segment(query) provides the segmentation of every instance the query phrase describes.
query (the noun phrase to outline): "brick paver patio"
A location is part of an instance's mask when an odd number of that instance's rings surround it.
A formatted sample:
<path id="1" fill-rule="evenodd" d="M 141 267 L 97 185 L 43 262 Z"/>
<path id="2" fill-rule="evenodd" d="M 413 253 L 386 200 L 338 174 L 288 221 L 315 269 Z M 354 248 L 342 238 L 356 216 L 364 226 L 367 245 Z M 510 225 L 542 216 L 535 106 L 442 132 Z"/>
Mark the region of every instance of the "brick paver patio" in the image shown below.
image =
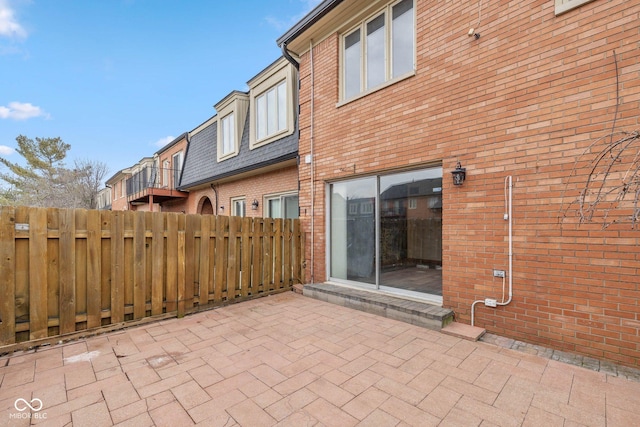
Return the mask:
<path id="1" fill-rule="evenodd" d="M 26 353 L 18 353 L 0 358 L 0 426 L 44 425 L 49 426 L 205 426 L 268 426 L 272 425 L 315 426 L 437 426 L 627 426 L 640 425 L 640 383 L 486 343 L 466 341 L 412 325 L 311 299 L 290 292 L 188 316 L 156 323 Z"/>

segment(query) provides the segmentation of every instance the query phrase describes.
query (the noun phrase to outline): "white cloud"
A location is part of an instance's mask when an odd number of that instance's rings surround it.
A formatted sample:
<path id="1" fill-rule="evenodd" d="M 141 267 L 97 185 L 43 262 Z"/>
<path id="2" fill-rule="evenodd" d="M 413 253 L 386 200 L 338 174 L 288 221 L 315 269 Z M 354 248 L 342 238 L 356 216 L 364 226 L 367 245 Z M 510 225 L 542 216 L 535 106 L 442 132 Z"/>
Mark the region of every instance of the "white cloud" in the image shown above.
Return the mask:
<path id="1" fill-rule="evenodd" d="M 8 0 L 0 0 L 0 36 L 3 36 L 12 38 L 14 37 L 23 38 L 27 36 L 27 32 L 21 24 L 15 18 L 13 9 L 10 6 Z"/>
<path id="2" fill-rule="evenodd" d="M 174 140 L 176 138 L 173 136 L 167 136 L 160 139 L 153 144 L 154 145 L 160 148 L 164 147 L 166 145 Z"/>
<path id="3" fill-rule="evenodd" d="M 44 111 L 39 107 L 33 105 L 29 103 L 12 102 L 7 106 L 0 106 L 0 119 L 26 120 L 31 118 L 38 117 L 42 117 L 49 118 L 49 114 Z"/>
<path id="4" fill-rule="evenodd" d="M 7 146 L 1 145 L 0 146 L 0 155 L 10 155 L 14 153 L 16 151 L 12 148 Z"/>

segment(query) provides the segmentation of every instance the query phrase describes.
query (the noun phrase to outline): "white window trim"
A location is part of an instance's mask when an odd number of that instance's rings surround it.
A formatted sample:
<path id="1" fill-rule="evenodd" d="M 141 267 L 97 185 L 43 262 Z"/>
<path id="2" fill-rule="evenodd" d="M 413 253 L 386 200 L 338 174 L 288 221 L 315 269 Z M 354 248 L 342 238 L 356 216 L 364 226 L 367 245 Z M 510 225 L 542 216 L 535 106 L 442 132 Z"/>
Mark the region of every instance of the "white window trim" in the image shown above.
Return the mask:
<path id="1" fill-rule="evenodd" d="M 250 149 L 254 149 L 290 135 L 294 132 L 295 122 L 295 117 L 294 112 L 296 107 L 294 102 L 296 91 L 293 67 L 287 60 L 281 60 L 248 83 L 250 87 L 249 104 L 251 118 L 250 129 Z M 286 100 L 287 110 L 286 125 L 284 129 L 260 139 L 257 139 L 257 98 L 283 81 L 286 81 Z"/>
<path id="2" fill-rule="evenodd" d="M 594 0 L 555 0 L 555 16 L 559 15 L 569 11 Z"/>
<path id="3" fill-rule="evenodd" d="M 249 103 L 248 94 L 235 91 L 214 106 L 217 112 L 217 161 L 219 162 L 233 157 L 238 155 L 244 126 Z M 222 138 L 222 120 L 233 113 L 234 119 L 232 124 L 234 132 L 233 149 L 228 153 L 223 153 Z"/>
<path id="4" fill-rule="evenodd" d="M 286 197 L 297 196 L 299 197 L 299 193 L 296 191 L 290 191 L 286 192 L 282 192 L 269 194 L 263 196 L 263 203 L 264 213 L 263 211 L 265 217 L 272 217 L 272 212 L 269 211 L 268 204 L 269 200 L 278 199 L 281 201 L 281 209 L 285 208 L 284 207 L 284 200 Z"/>
<path id="5" fill-rule="evenodd" d="M 238 216 L 245 217 L 246 215 L 246 205 L 247 207 L 246 201 L 246 197 L 244 196 L 240 196 L 242 197 L 237 197 L 231 198 L 231 215 L 234 216 Z M 236 203 L 238 203 L 239 202 L 244 202 L 244 212 L 242 212 L 242 215 L 237 215 L 236 210 Z"/>
<path id="6" fill-rule="evenodd" d="M 416 7 L 416 1 L 413 0 L 413 24 L 414 32 L 413 55 L 413 70 L 401 75 L 391 78 L 390 70 L 392 61 L 391 32 L 392 8 L 402 0 L 399 0 L 388 3 L 383 7 L 370 14 L 353 26 L 341 32 L 339 52 L 339 101 L 336 106 L 338 107 L 356 100 L 413 76 L 416 74 L 416 59 L 417 29 L 416 18 L 417 14 Z M 386 78 L 384 82 L 374 87 L 366 88 L 366 58 L 365 54 L 366 46 L 366 24 L 383 13 L 385 13 L 385 47 L 387 50 L 385 61 L 386 68 L 385 72 Z M 361 64 L 360 75 L 361 92 L 348 98 L 345 98 L 345 68 L 344 60 L 345 38 L 358 28 L 360 29 L 361 39 Z"/>

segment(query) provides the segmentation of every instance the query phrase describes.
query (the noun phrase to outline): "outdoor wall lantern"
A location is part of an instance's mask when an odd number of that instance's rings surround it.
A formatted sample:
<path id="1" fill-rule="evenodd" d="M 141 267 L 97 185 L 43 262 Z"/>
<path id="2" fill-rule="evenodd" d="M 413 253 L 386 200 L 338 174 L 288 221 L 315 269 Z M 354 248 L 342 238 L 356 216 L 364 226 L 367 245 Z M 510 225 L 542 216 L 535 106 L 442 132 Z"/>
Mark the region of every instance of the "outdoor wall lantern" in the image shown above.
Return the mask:
<path id="1" fill-rule="evenodd" d="M 456 165 L 456 168 L 451 172 L 452 174 L 453 180 L 453 184 L 457 186 L 462 185 L 465 180 L 466 173 L 466 169 L 461 167 L 461 163 L 458 161 Z"/>
<path id="2" fill-rule="evenodd" d="M 252 210 L 257 210 L 259 205 L 259 203 L 257 199 L 254 199 L 254 200 L 251 205 L 252 206 Z"/>

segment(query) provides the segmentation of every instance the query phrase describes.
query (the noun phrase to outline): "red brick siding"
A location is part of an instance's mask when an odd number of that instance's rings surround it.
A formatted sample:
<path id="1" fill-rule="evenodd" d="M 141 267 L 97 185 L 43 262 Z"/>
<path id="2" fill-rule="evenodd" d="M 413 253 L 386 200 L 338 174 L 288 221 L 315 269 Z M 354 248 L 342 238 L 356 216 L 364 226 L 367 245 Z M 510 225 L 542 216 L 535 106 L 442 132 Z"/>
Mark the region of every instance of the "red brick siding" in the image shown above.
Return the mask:
<path id="1" fill-rule="evenodd" d="M 263 217 L 263 196 L 272 194 L 288 192 L 297 192 L 298 184 L 298 179 L 297 168 L 294 166 L 289 166 L 284 168 L 253 176 L 235 181 L 226 182 L 217 185 L 218 197 L 218 202 L 219 206 L 224 206 L 224 211 L 217 210 L 219 215 L 231 215 L 231 198 L 245 197 L 247 205 L 246 208 L 246 216 L 253 217 Z M 190 192 L 187 204 L 187 213 L 197 213 L 203 197 L 208 196 L 215 210 L 215 192 L 210 188 L 207 188 Z M 254 199 L 258 200 L 259 206 L 257 210 L 251 210 L 251 204 Z"/>
<path id="2" fill-rule="evenodd" d="M 316 282 L 325 280 L 325 185 L 327 181 L 424 164 L 443 164 L 443 305 L 454 309 L 459 320 L 469 323 L 471 302 L 489 297 L 502 300 L 502 280 L 491 276 L 494 268 L 507 270 L 507 223 L 504 219 L 504 177 L 513 175 L 513 303 L 496 309 L 477 305 L 475 323 L 501 335 L 640 367 L 640 232 L 626 225 L 614 225 L 603 231 L 600 222 L 577 226 L 573 210 L 561 226 L 562 207 L 577 196 L 581 176 L 569 179 L 576 159 L 590 143 L 611 132 L 616 108 L 616 69 L 613 50 L 617 54 L 620 98 L 616 130 L 636 131 L 640 114 L 640 55 L 639 2 L 597 0 L 556 18 L 552 0 L 510 2 L 484 1 L 479 41 L 467 36 L 468 29 L 476 24 L 478 16 L 477 2 L 430 2 L 417 0 L 417 75 L 338 108 L 339 35 L 334 34 L 314 47 L 314 73 L 315 229 L 311 229 L 310 165 L 301 162 L 299 171 L 301 216 L 307 235 L 307 259 L 311 258 L 310 246 L 313 238 L 315 265 L 312 279 L 309 260 L 307 278 Z M 311 152 L 311 66 L 308 52 L 301 57 L 300 157 Z M 454 188 L 449 174 L 459 160 L 468 172 L 464 186 Z"/>

